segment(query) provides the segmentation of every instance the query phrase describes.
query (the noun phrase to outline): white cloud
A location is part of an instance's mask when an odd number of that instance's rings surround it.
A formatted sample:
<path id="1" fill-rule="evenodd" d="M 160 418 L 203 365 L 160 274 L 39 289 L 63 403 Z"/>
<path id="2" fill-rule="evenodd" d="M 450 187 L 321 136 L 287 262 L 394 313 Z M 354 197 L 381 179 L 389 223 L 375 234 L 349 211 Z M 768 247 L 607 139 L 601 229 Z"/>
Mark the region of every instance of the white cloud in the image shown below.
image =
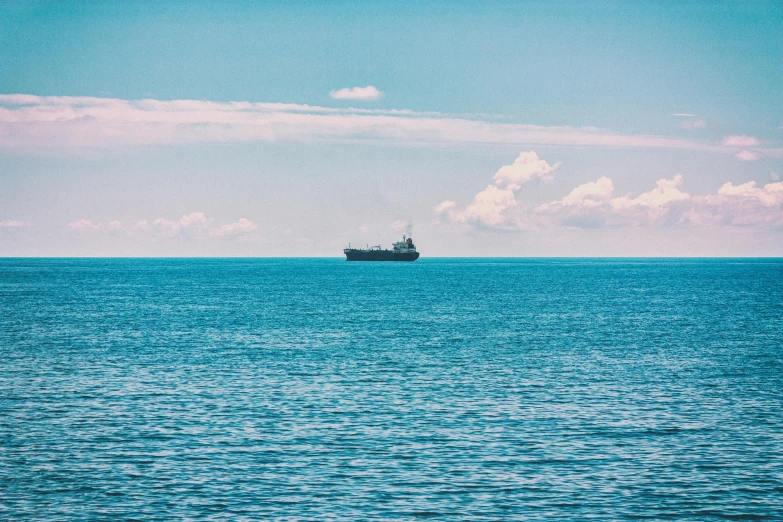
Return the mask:
<path id="1" fill-rule="evenodd" d="M 203 212 L 192 212 L 189 214 L 183 215 L 178 221 L 173 221 L 163 218 L 156 219 L 153 223 L 153 230 L 158 237 L 168 238 L 178 237 L 190 239 L 200 239 L 209 235 L 211 228 L 212 218 L 208 218 Z"/>
<path id="2" fill-rule="evenodd" d="M 739 185 L 734 185 L 730 182 L 725 183 L 718 191 L 718 195 L 725 196 L 738 196 L 748 198 L 753 198 L 759 201 L 763 206 L 768 207 L 779 205 L 783 202 L 783 182 L 771 183 L 764 186 L 764 188 L 757 188 L 755 180 Z"/>
<path id="3" fill-rule="evenodd" d="M 756 152 L 745 149 L 741 149 L 738 153 L 735 154 L 735 158 L 742 161 L 754 161 L 760 158 L 760 154 Z"/>
<path id="4" fill-rule="evenodd" d="M 728 182 L 721 186 L 717 194 L 697 197 L 693 197 L 693 205 L 687 215 L 692 223 L 701 225 L 724 226 L 768 226 L 783 227 L 783 182 L 766 184 L 763 188 L 756 187 L 756 182 L 753 181 L 738 185 Z"/>
<path id="5" fill-rule="evenodd" d="M 679 189 L 684 181 L 678 173 L 673 179 L 661 179 L 656 182 L 656 187 L 635 197 L 629 195 L 611 198 L 611 181 L 607 178 L 581 185 L 572 191 L 575 196 L 536 207 L 535 211 L 539 226 L 573 226 L 585 228 L 607 226 L 617 227 L 638 226 L 754 226 L 783 225 L 783 183 L 768 184 L 762 190 L 753 182 L 735 186 L 731 183 L 724 184 L 715 195 L 693 196 Z"/>
<path id="6" fill-rule="evenodd" d="M 246 235 L 257 230 L 257 225 L 251 221 L 245 218 L 241 218 L 233 223 L 223 225 L 214 231 L 215 235 L 224 236 L 237 236 Z"/>
<path id="7" fill-rule="evenodd" d="M 455 201 L 450 200 L 446 200 L 437 205 L 434 206 L 432 210 L 435 217 L 435 223 L 440 223 L 444 220 L 451 221 L 457 221 L 455 213 L 457 205 Z"/>
<path id="8" fill-rule="evenodd" d="M 95 231 L 103 229 L 103 223 L 93 223 L 92 221 L 84 219 L 79 220 L 68 223 L 68 227 L 73 230 L 81 232 Z"/>
<path id="9" fill-rule="evenodd" d="M 676 174 L 672 180 L 664 179 L 658 180 L 654 189 L 648 192 L 643 193 L 635 198 L 627 196 L 612 199 L 610 203 L 615 210 L 627 209 L 637 206 L 641 206 L 651 208 L 660 208 L 672 202 L 681 201 L 689 199 L 690 195 L 679 190 L 679 186 L 682 185 L 683 179 L 680 174 Z"/>
<path id="10" fill-rule="evenodd" d="M 722 144 L 727 147 L 754 147 L 759 145 L 759 140 L 755 137 L 743 135 L 731 135 L 723 137 Z"/>
<path id="11" fill-rule="evenodd" d="M 383 93 L 373 86 L 372 85 L 364 87 L 357 87 L 345 88 L 330 91 L 330 97 L 339 100 L 360 100 L 367 101 L 376 100 L 383 96 Z"/>
<path id="12" fill-rule="evenodd" d="M 0 221 L 0 228 L 21 228 L 29 226 L 29 223 L 24 222 L 17 220 L 7 220 L 3 221 Z"/>
<path id="13" fill-rule="evenodd" d="M 234 222 L 215 226 L 213 218 L 207 216 L 202 212 L 191 212 L 176 220 L 171 220 L 164 218 L 158 218 L 151 222 L 144 220 L 139 220 L 132 226 L 126 227 L 119 221 L 114 220 L 107 223 L 95 222 L 83 219 L 69 223 L 68 227 L 73 230 L 84 233 L 89 232 L 99 232 L 113 234 L 125 234 L 141 236 L 152 234 L 152 236 L 161 239 L 171 239 L 175 238 L 195 240 L 199 240 L 211 237 L 233 237 L 248 236 L 257 231 L 258 226 L 247 218 L 241 218 Z"/>
<path id="14" fill-rule="evenodd" d="M 618 134 L 592 127 L 546 126 L 508 123 L 403 110 L 345 109 L 279 103 L 221 102 L 186 100 L 129 100 L 87 97 L 51 97 L 16 94 L 0 95 L 0 148 L 22 149 L 104 147 L 178 143 L 276 141 L 281 140 L 318 141 L 372 140 L 409 145 L 472 144 L 548 145 L 615 147 L 651 147 L 733 153 L 737 152 L 716 144 L 661 136 Z M 761 149 L 765 155 L 783 154 L 780 149 Z"/>
<path id="15" fill-rule="evenodd" d="M 510 190 L 516 191 L 524 184 L 534 179 L 542 179 L 549 182 L 554 176 L 549 175 L 560 166 L 560 161 L 553 166 L 539 158 L 535 151 L 532 150 L 528 152 L 521 152 L 512 164 L 501 167 L 495 174 L 493 178 L 498 186 L 504 186 Z"/>
<path id="16" fill-rule="evenodd" d="M 579 206 L 592 207 L 600 205 L 606 202 L 611 196 L 614 189 L 612 181 L 609 177 L 603 176 L 594 182 L 590 182 L 580 185 L 575 188 L 559 202 L 563 206 Z"/>
<path id="17" fill-rule="evenodd" d="M 759 189 L 754 181 L 738 185 L 727 182 L 716 193 L 703 196 L 694 196 L 682 190 L 684 179 L 679 173 L 669 179 L 659 179 L 651 190 L 635 195 L 614 196 L 614 182 L 604 175 L 596 180 L 578 185 L 562 198 L 532 207 L 527 206 L 518 200 L 514 191 L 491 185 L 478 194 L 466 208 L 460 210 L 456 202 L 449 199 L 432 208 L 438 222 L 443 218 L 454 223 L 505 230 L 541 230 L 559 226 L 589 228 L 609 226 L 614 227 L 645 226 L 774 226 L 783 228 L 783 182 L 770 183 Z"/>
<path id="18" fill-rule="evenodd" d="M 517 207 L 515 192 L 521 189 L 522 185 L 535 179 L 552 180 L 552 174 L 561 164 L 551 165 L 544 160 L 539 158 L 536 152 L 532 150 L 527 152 L 521 152 L 512 164 L 501 167 L 493 176 L 494 185 L 489 185 L 483 190 L 475 195 L 472 202 L 461 210 L 457 209 L 457 203 L 448 199 L 432 208 L 437 220 L 446 217 L 452 221 L 501 228 L 508 226 L 514 219 L 510 212 Z"/>
<path id="19" fill-rule="evenodd" d="M 695 115 L 694 114 L 686 113 L 675 113 L 671 115 L 677 117 L 695 117 Z"/>
<path id="20" fill-rule="evenodd" d="M 456 202 L 451 200 L 447 200 L 433 207 L 433 211 L 437 214 L 441 214 L 447 211 L 456 207 Z"/>
<path id="21" fill-rule="evenodd" d="M 537 206 L 534 210 L 534 217 L 539 226 L 551 226 L 553 222 L 568 226 L 575 226 L 581 228 L 595 228 L 604 224 L 603 214 L 605 213 L 614 190 L 612 179 L 602 175 L 598 180 L 582 184 L 576 187 L 567 195 L 561 199 Z"/>
<path id="22" fill-rule="evenodd" d="M 513 191 L 509 189 L 501 189 L 494 185 L 488 185 L 485 189 L 477 194 L 471 203 L 461 212 L 454 215 L 457 221 L 477 223 L 492 227 L 498 227 L 508 223 L 508 216 L 504 213 L 517 205 L 516 199 Z"/>
<path id="23" fill-rule="evenodd" d="M 762 155 L 762 149 L 758 149 L 760 142 L 757 138 L 745 135 L 731 135 L 723 137 L 722 145 L 728 149 L 735 149 L 735 158 L 741 161 L 754 161 L 759 159 Z M 772 156 L 778 156 L 778 149 L 766 149 L 767 153 Z M 750 146 L 754 149 L 749 149 Z"/>

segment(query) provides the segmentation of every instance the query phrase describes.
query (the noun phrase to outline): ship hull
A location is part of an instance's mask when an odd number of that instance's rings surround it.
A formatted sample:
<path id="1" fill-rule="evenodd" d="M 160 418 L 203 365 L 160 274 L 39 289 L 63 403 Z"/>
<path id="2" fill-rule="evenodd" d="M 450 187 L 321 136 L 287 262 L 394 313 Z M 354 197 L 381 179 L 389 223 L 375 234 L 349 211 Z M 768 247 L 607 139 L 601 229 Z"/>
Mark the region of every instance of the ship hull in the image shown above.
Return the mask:
<path id="1" fill-rule="evenodd" d="M 419 252 L 410 252 L 396 253 L 390 250 L 369 250 L 347 249 L 344 251 L 347 261 L 378 261 L 401 262 L 412 262 L 419 258 Z"/>

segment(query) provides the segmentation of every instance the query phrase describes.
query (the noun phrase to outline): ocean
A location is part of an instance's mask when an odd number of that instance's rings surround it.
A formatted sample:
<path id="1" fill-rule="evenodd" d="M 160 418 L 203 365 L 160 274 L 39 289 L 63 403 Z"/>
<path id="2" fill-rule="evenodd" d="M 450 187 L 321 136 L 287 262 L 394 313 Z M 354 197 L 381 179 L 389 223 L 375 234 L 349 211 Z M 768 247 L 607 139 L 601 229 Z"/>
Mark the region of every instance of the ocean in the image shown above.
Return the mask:
<path id="1" fill-rule="evenodd" d="M 0 259 L 0 518 L 6 520 L 360 520 L 432 518 L 438 520 L 628 520 L 632 519 L 783 520 L 783 259 L 430 259 L 410 263 L 348 263 L 341 259 Z"/>

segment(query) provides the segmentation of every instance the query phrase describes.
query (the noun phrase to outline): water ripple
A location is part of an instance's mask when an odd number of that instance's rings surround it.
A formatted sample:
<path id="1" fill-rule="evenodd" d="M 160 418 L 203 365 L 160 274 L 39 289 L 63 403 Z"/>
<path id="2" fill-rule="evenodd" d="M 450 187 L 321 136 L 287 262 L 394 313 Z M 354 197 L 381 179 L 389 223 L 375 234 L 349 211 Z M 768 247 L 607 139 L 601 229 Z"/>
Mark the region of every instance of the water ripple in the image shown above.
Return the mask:
<path id="1" fill-rule="evenodd" d="M 783 520 L 783 261 L 771 260 L 421 260 L 414 264 L 366 264 L 327 260 L 0 260 L 0 519 L 241 519 L 609 519 Z"/>

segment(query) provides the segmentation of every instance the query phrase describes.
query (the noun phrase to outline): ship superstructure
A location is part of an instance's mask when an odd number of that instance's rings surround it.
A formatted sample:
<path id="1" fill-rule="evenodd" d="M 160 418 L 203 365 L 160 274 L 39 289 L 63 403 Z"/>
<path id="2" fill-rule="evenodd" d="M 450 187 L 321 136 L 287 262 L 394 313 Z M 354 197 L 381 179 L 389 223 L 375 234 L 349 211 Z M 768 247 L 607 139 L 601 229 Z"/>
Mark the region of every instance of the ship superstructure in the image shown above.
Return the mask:
<path id="1" fill-rule="evenodd" d="M 375 246 L 368 246 L 364 249 L 360 249 L 349 247 L 344 249 L 347 261 L 414 261 L 420 257 L 411 238 L 403 235 L 403 240 L 398 242 L 393 243 L 393 249 L 389 250 L 385 249 L 381 249 L 381 245 Z"/>

